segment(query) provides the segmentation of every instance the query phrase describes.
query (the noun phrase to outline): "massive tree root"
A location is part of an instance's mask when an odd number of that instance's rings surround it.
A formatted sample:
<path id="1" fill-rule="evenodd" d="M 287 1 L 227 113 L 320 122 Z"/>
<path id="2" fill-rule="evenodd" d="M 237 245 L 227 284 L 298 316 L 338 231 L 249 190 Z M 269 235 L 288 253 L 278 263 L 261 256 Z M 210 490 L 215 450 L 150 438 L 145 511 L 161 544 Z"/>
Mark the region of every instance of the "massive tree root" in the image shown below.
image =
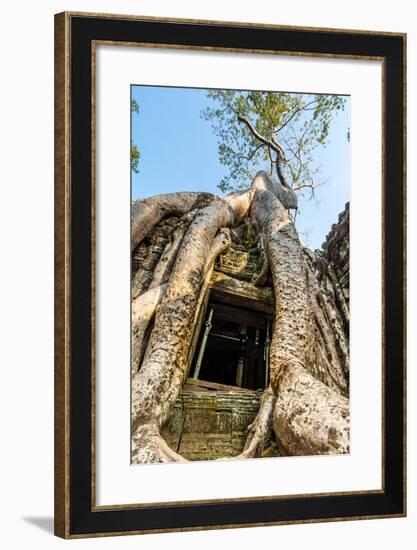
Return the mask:
<path id="1" fill-rule="evenodd" d="M 274 414 L 273 427 L 281 450 L 288 455 L 340 454 L 349 452 L 349 411 L 347 399 L 334 391 L 326 385 L 315 378 L 301 365 L 291 364 L 284 371 L 281 378 Z"/>
<path id="2" fill-rule="evenodd" d="M 183 215 L 180 219 L 175 230 L 173 230 L 155 268 L 147 290 L 135 297 L 132 303 L 132 358 L 131 362 L 132 372 L 132 376 L 136 373 L 142 360 L 147 342 L 148 329 L 153 318 L 157 307 L 161 300 L 166 289 L 166 284 L 169 278 L 184 236 L 188 228 L 196 214 L 196 210 L 193 209 Z"/>
<path id="3" fill-rule="evenodd" d="M 281 447 L 289 454 L 321 454 L 335 452 L 347 452 L 349 447 L 349 415 L 348 400 L 309 373 L 317 368 L 317 337 L 321 336 L 326 358 L 330 356 L 335 362 L 327 360 L 325 366 L 339 374 L 335 389 L 346 389 L 345 374 L 336 360 L 335 347 L 335 337 L 332 320 L 326 306 L 324 295 L 320 293 L 306 262 L 295 228 L 283 206 L 274 193 L 274 183 L 264 174 L 264 184 L 256 191 L 251 208 L 251 217 L 258 230 L 265 235 L 264 242 L 273 280 L 275 296 L 275 322 L 270 351 L 270 381 L 273 393 L 277 396 L 273 425 L 276 439 Z M 317 311 L 323 312 L 323 307 L 329 318 L 321 333 L 317 331 Z M 315 302 L 318 296 L 322 301 L 320 311 Z M 325 432 L 318 435 L 318 427 Z"/>
<path id="4" fill-rule="evenodd" d="M 246 212 L 251 200 L 242 199 L 235 195 L 228 200 L 216 200 L 214 205 L 210 205 L 198 213 L 188 231 L 176 260 L 168 286 L 159 308 L 141 367 L 132 380 L 132 407 L 135 448 L 142 451 L 134 457 L 135 461 L 167 462 L 174 459 L 167 451 L 158 432 L 168 418 L 186 375 L 187 358 L 193 318 L 198 300 L 200 287 L 207 269 L 215 259 L 215 254 L 220 252 L 230 239 L 224 232 L 220 232 L 218 241 L 214 240 L 218 229 L 233 224 L 235 220 L 235 214 L 243 216 Z M 213 244 L 214 251 L 210 252 Z"/>
<path id="5" fill-rule="evenodd" d="M 156 423 L 146 423 L 144 424 L 139 424 L 135 430 L 132 440 L 132 455 L 135 463 L 178 462 L 187 461 L 183 457 L 170 448 L 160 434 L 159 428 Z M 212 272 L 213 265 L 218 255 L 224 252 L 230 245 L 231 242 L 229 230 L 223 228 L 218 233 L 214 240 L 204 266 L 203 286 Z M 133 356 L 132 360 L 135 366 L 135 370 L 132 374 L 132 389 L 133 401 L 139 396 L 141 379 L 137 371 L 137 357 Z M 150 319 L 153 315 L 148 315 L 144 322 L 149 323 Z M 157 291 L 161 289 L 161 286 L 146 293 Z M 142 338 L 142 346 L 141 351 L 143 352 L 143 343 L 144 339 Z M 162 285 L 163 289 L 164 293 L 166 285 Z M 153 311 L 155 314 L 157 303 Z"/>
<path id="6" fill-rule="evenodd" d="M 163 218 L 169 215 L 181 215 L 188 212 L 201 203 L 210 201 L 214 196 L 208 193 L 188 192 L 178 192 L 154 196 L 147 199 L 135 201 L 132 205 L 131 210 L 132 221 L 131 238 L 131 249 L 134 250 L 137 246 Z"/>
<path id="7" fill-rule="evenodd" d="M 138 426 L 134 432 L 132 440 L 132 455 L 135 463 L 155 463 L 178 462 L 187 462 L 186 459 L 171 449 L 161 435 L 158 426 L 155 424 L 148 423 Z"/>
<path id="8" fill-rule="evenodd" d="M 260 407 L 257 415 L 254 421 L 248 427 L 248 437 L 243 452 L 235 458 L 241 459 L 257 457 L 261 455 L 263 450 L 267 447 L 271 440 L 272 424 L 276 400 L 276 396 L 271 387 L 268 387 L 263 394 L 260 401 Z"/>
<path id="9" fill-rule="evenodd" d="M 250 429 L 246 446 L 239 458 L 259 457 L 274 432 L 278 447 L 288 454 L 315 454 L 348 452 L 349 446 L 348 401 L 345 395 L 348 387 L 347 344 L 339 320 L 332 317 L 332 307 L 305 256 L 295 228 L 279 197 L 280 184 L 274 182 L 263 172 L 259 172 L 248 190 L 221 198 L 212 198 L 209 204 L 199 209 L 175 250 L 175 260 L 161 300 L 149 317 L 154 315 L 154 323 L 142 361 L 143 348 L 137 361 L 142 363 L 132 379 L 132 415 L 133 443 L 132 461 L 137 462 L 167 462 L 184 460 L 169 447 L 160 435 L 160 430 L 169 417 L 185 378 L 193 323 L 200 303 L 202 286 L 215 258 L 228 244 L 230 237 L 222 228 L 237 226 L 249 212 L 253 224 L 261 236 L 265 250 L 266 266 L 259 283 L 266 279 L 268 267 L 272 275 L 275 298 L 275 314 L 269 361 L 270 369 L 270 386 L 263 394 L 258 415 Z M 196 206 L 197 197 L 185 193 L 183 198 L 176 196 L 174 201 L 182 206 L 176 210 L 172 207 L 169 211 L 183 214 Z M 135 243 L 139 242 L 153 226 L 153 209 L 149 210 L 149 199 L 144 213 L 145 227 L 141 233 L 135 228 Z M 155 198 L 154 202 L 160 208 L 161 200 Z M 139 221 L 133 226 L 140 227 Z"/>
<path id="10" fill-rule="evenodd" d="M 141 361 L 143 357 L 146 338 L 147 329 L 164 294 L 166 289 L 167 284 L 162 284 L 150 289 L 135 299 L 132 304 L 132 357 L 131 362 L 132 376 L 134 376 L 138 369 Z"/>

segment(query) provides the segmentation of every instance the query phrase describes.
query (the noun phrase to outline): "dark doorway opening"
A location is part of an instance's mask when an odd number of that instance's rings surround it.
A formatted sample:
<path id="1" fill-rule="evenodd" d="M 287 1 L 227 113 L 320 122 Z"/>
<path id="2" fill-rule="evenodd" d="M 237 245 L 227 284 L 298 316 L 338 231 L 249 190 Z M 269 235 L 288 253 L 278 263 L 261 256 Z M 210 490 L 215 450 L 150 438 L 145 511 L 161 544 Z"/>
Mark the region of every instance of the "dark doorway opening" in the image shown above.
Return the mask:
<path id="1" fill-rule="evenodd" d="M 192 374 L 193 378 L 225 385 L 245 388 L 254 390 L 265 388 L 268 383 L 268 376 L 267 372 L 271 321 L 270 317 L 263 313 L 245 308 L 241 308 L 216 302 L 209 302 L 204 323 L 199 338 Z"/>

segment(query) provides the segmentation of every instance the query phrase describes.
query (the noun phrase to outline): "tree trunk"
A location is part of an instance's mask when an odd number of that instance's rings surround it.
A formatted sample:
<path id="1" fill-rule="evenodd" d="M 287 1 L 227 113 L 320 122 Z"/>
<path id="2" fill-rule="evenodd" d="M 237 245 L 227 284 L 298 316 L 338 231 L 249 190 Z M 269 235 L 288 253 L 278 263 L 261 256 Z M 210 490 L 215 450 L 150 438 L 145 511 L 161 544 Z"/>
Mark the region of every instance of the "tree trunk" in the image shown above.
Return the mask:
<path id="1" fill-rule="evenodd" d="M 166 284 L 162 284 L 148 290 L 133 301 L 131 310 L 132 318 L 132 377 L 137 372 L 144 353 L 144 346 L 147 329 L 150 323 L 166 289 Z"/>
<path id="2" fill-rule="evenodd" d="M 289 454 L 322 454 L 326 452 L 348 452 L 349 443 L 349 404 L 346 398 L 332 390 L 308 372 L 316 368 L 318 339 L 327 352 L 326 358 L 335 347 L 335 338 L 330 311 L 326 311 L 325 296 L 319 289 L 313 273 L 306 262 L 298 236 L 286 210 L 274 194 L 273 184 L 267 175 L 263 174 L 264 184 L 258 186 L 251 207 L 251 216 L 255 225 L 265 236 L 264 243 L 273 279 L 275 298 L 275 308 L 274 327 L 270 350 L 270 381 L 272 390 L 277 397 L 274 416 L 274 428 L 276 439 Z M 327 361 L 324 367 L 336 373 L 340 392 L 346 388 L 345 374 L 338 363 Z M 323 309 L 328 314 L 327 323 L 323 319 L 319 330 L 316 316 L 320 314 L 324 317 Z M 316 435 L 319 425 L 325 434 Z M 302 423 L 306 416 L 310 421 Z M 336 360 L 337 355 L 333 354 L 332 359 Z M 331 444 L 325 435 L 331 439 Z"/>
<path id="3" fill-rule="evenodd" d="M 270 386 L 262 396 L 259 414 L 250 428 L 246 446 L 239 458 L 259 456 L 268 444 L 273 430 L 279 449 L 286 454 L 323 454 L 347 452 L 349 448 L 348 365 L 348 341 L 342 318 L 336 311 L 337 290 L 327 276 L 324 282 L 316 260 L 306 255 L 301 245 L 294 225 L 280 200 L 278 185 L 263 172 L 259 172 L 248 190 L 221 198 L 213 198 L 199 209 L 197 195 L 205 195 L 198 200 L 208 201 L 206 194 L 175 194 L 174 207 L 165 207 L 168 195 L 148 199 L 146 206 L 136 203 L 135 212 L 145 212 L 134 225 L 134 243 L 139 243 L 141 239 L 168 211 L 183 214 L 193 208 L 198 208 L 191 224 L 175 245 L 175 259 L 170 258 L 172 267 L 164 293 L 158 285 L 138 298 L 152 303 L 145 316 L 145 307 L 136 322 L 141 328 L 140 352 L 135 355 L 136 364 L 132 384 L 132 400 L 133 462 L 167 462 L 185 460 L 170 449 L 159 432 L 169 417 L 185 379 L 192 329 L 205 275 L 216 258 L 229 244 L 230 236 L 223 228 L 237 226 L 248 213 L 261 238 L 265 252 L 265 266 L 259 284 L 266 279 L 266 272 L 271 271 L 275 296 L 275 314 L 269 358 Z M 145 351 L 143 345 L 145 332 L 153 315 L 154 322 Z M 165 283 L 165 279 L 158 276 L 156 283 Z M 156 213 L 162 204 L 166 210 Z M 139 231 L 142 218 L 145 227 Z M 154 295 L 162 298 L 159 304 Z"/>
<path id="4" fill-rule="evenodd" d="M 177 256 L 165 294 L 160 304 L 143 362 L 138 373 L 134 376 L 132 386 L 132 413 L 134 437 L 138 440 L 137 448 L 145 448 L 150 446 L 149 433 L 144 431 L 143 426 L 151 425 L 157 428 L 151 432 L 155 436 L 168 418 L 185 378 L 189 344 L 191 337 L 191 330 L 201 284 L 205 273 L 207 259 L 211 257 L 210 250 L 213 243 L 215 252 L 221 250 L 215 239 L 218 229 L 232 225 L 245 214 L 250 204 L 249 191 L 245 194 L 232 195 L 224 199 L 216 199 L 208 206 L 199 211 L 185 236 L 180 250 Z M 161 447 L 159 455 L 152 452 L 152 459 L 159 461 L 171 461 L 172 457 L 167 455 Z M 227 241 L 226 235 L 220 231 L 219 238 Z M 142 434 L 146 434 L 146 439 L 141 443 Z"/>
<path id="5" fill-rule="evenodd" d="M 349 413 L 348 400 L 312 376 L 306 369 L 299 365 L 293 364 L 282 373 L 274 415 L 273 426 L 279 445 L 286 455 L 294 455 L 339 454 L 349 452 Z"/>
<path id="6" fill-rule="evenodd" d="M 204 201 L 210 201 L 214 196 L 208 193 L 186 192 L 178 192 L 154 196 L 147 199 L 135 201 L 132 205 L 131 210 L 131 221 L 132 225 L 131 236 L 131 247 L 133 251 L 140 243 L 163 218 L 169 215 L 181 215 L 191 210 Z"/>

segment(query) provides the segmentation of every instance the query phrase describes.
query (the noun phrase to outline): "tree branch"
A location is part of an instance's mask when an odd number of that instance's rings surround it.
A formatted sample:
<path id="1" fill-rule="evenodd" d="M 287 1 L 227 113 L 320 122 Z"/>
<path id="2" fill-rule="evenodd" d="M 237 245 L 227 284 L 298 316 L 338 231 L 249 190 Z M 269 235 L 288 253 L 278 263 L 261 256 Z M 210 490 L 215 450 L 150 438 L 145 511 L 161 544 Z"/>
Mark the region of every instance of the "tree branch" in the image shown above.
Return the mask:
<path id="1" fill-rule="evenodd" d="M 281 167 L 282 161 L 282 159 L 278 153 L 276 160 L 276 169 L 278 177 L 280 181 L 281 185 L 287 189 L 292 189 L 290 185 L 288 183 L 283 172 Z"/>
<path id="2" fill-rule="evenodd" d="M 291 187 L 286 180 L 285 176 L 281 168 L 281 164 L 285 156 L 284 150 L 282 148 L 274 139 L 270 140 L 265 137 L 258 132 L 247 118 L 243 116 L 238 114 L 237 117 L 239 121 L 244 123 L 255 137 L 257 139 L 262 143 L 272 149 L 277 153 L 276 164 L 277 175 L 282 186 L 288 189 L 291 189 Z"/>
<path id="3" fill-rule="evenodd" d="M 314 190 L 321 186 L 322 184 L 307 183 L 303 183 L 298 185 L 293 188 L 294 191 L 298 191 L 304 188 L 309 188 L 313 190 Z"/>
<path id="4" fill-rule="evenodd" d="M 271 148 L 275 151 L 280 155 L 285 156 L 282 148 L 277 143 L 270 140 L 265 137 L 258 132 L 247 118 L 237 113 L 237 119 L 245 124 L 253 135 L 257 139 L 265 145 Z"/>
<path id="5" fill-rule="evenodd" d="M 286 126 L 291 122 L 298 112 L 305 110 L 310 110 L 312 109 L 307 109 L 309 106 L 317 102 L 314 100 L 299 108 L 294 111 L 287 121 L 278 128 L 274 133 L 278 133 L 279 132 Z"/>
<path id="6" fill-rule="evenodd" d="M 259 145 L 255 147 L 255 149 L 250 152 L 249 155 L 238 155 L 237 154 L 238 158 L 243 159 L 249 161 L 253 160 L 252 159 L 259 150 L 261 148 L 265 146 L 265 144 L 264 143 L 260 143 Z"/>

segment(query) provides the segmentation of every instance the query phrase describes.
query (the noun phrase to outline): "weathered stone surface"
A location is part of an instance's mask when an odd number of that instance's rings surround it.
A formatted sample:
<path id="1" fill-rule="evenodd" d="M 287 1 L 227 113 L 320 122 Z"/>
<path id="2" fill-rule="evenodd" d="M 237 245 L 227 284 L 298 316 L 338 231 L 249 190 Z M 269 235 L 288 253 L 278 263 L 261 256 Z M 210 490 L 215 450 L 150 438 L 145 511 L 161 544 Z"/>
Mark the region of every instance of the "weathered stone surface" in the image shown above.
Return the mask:
<path id="1" fill-rule="evenodd" d="M 178 398 L 172 414 L 162 433 L 170 447 L 189 460 L 210 460 L 218 458 L 236 456 L 242 452 L 247 438 L 247 428 L 254 420 L 259 408 L 260 392 L 214 391 L 183 390 Z"/>
<path id="2" fill-rule="evenodd" d="M 166 194 L 156 195 L 145 199 L 133 201 L 131 205 L 131 245 L 133 250 L 140 244 L 147 235 L 150 235 L 155 226 L 163 219 L 169 216 L 180 216 L 196 207 L 196 205 L 208 204 L 214 196 L 208 193 L 190 192 L 175 192 Z"/>
<path id="3" fill-rule="evenodd" d="M 173 216 L 163 220 L 154 228 L 153 232 L 142 241 L 132 254 L 132 281 L 131 285 L 132 291 L 132 299 L 134 299 L 148 289 L 153 277 L 154 271 L 159 260 L 169 240 L 169 236 L 175 229 L 179 221 L 178 217 Z"/>
<path id="4" fill-rule="evenodd" d="M 346 300 L 349 301 L 349 233 L 350 205 L 347 203 L 343 212 L 339 214 L 338 222 L 333 225 L 322 246 L 323 251 L 327 261 L 333 270 L 334 276 L 340 287 Z"/>
<path id="5" fill-rule="evenodd" d="M 223 254 L 217 259 L 215 269 L 219 272 L 244 281 L 253 282 L 259 273 L 263 262 L 259 249 L 256 247 L 233 244 L 228 251 Z"/>
<path id="6" fill-rule="evenodd" d="M 314 356 L 307 366 L 310 373 L 330 387 L 345 396 L 349 396 L 349 326 L 350 322 L 349 301 L 349 203 L 339 217 L 339 223 L 333 225 L 321 250 L 312 251 L 304 249 L 305 260 L 312 275 L 311 280 L 313 290 L 312 294 L 315 323 L 315 341 Z"/>
<path id="7" fill-rule="evenodd" d="M 220 291 L 229 295 L 231 304 L 236 303 L 236 305 L 244 305 L 245 301 L 250 303 L 250 307 L 253 309 L 270 313 L 274 312 L 274 295 L 271 287 L 256 287 L 252 283 L 229 276 L 222 272 L 218 271 L 214 271 L 210 284 L 213 292 Z M 235 302 L 232 300 L 235 296 Z"/>
<path id="8" fill-rule="evenodd" d="M 247 428 L 257 416 L 260 394 L 242 395 L 235 391 L 180 389 L 187 374 L 187 348 L 196 325 L 195 305 L 209 286 L 210 299 L 227 296 L 228 304 L 256 309 L 274 317 L 273 340 L 270 356 L 270 371 L 277 402 L 274 410 L 273 425 L 277 440 L 278 452 L 274 443 L 261 452 L 269 456 L 346 453 L 349 449 L 348 382 L 349 375 L 348 350 L 349 312 L 349 210 L 348 205 L 329 234 L 322 250 L 314 253 L 301 250 L 296 233 L 279 204 L 274 209 L 272 200 L 255 200 L 252 191 L 229 197 L 226 208 L 221 199 L 214 199 L 210 207 L 202 208 L 181 246 L 180 258 L 171 274 L 171 292 L 157 312 L 157 322 L 152 330 L 152 345 L 147 348 L 147 375 L 142 377 L 141 389 L 145 389 L 146 403 L 137 409 L 146 421 L 139 419 L 137 432 L 133 434 L 133 450 L 148 447 L 147 454 L 137 455 L 136 462 L 161 462 L 181 459 L 200 460 L 240 455 L 247 443 Z M 132 254 L 132 291 L 134 297 L 146 291 L 171 235 L 178 226 L 180 218 L 171 216 L 157 223 Z M 232 225 L 233 246 L 216 263 L 210 282 L 200 286 L 208 251 L 207 245 L 224 225 Z M 249 203 L 256 209 L 259 237 L 268 237 L 269 276 L 260 283 L 271 286 L 256 287 L 253 283 L 261 271 L 265 253 L 258 249 L 248 217 L 243 215 Z M 258 177 L 269 185 L 265 174 Z M 259 180 L 253 188 L 259 187 Z"/>

